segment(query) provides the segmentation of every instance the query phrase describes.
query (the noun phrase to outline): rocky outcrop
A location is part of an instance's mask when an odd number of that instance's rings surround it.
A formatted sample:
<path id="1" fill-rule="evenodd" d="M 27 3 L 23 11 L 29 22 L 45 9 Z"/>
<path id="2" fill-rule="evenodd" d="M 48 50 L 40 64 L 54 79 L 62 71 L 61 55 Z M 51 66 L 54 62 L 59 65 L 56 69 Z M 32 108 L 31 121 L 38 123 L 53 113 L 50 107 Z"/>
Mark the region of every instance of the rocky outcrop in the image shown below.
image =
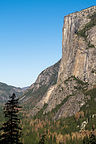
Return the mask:
<path id="1" fill-rule="evenodd" d="M 41 86 L 50 86 L 56 84 L 58 75 L 59 68 L 60 62 L 59 60 L 57 63 L 50 67 L 41 72 L 37 79 L 35 83 L 31 85 L 29 89 L 33 89 L 33 92 L 37 91 Z"/>
<path id="2" fill-rule="evenodd" d="M 77 94 L 73 96 L 70 96 L 66 102 L 65 101 L 64 105 L 61 106 L 61 107 L 56 114 L 54 118 L 55 119 L 57 120 L 58 119 L 62 117 L 66 117 L 64 118 L 71 116 L 75 114 L 79 111 L 80 111 L 80 109 L 85 103 L 84 98 L 84 94 L 80 93 Z"/>
<path id="3" fill-rule="evenodd" d="M 28 107 L 26 108 L 33 109 L 31 108 L 35 106 L 34 110 L 33 111 L 34 114 L 42 108 L 45 102 L 46 103 L 48 101 L 51 89 L 52 89 L 51 87 L 58 82 L 57 81 L 57 80 L 59 68 L 60 62 L 61 61 L 60 59 L 57 63 L 41 72 L 37 79 L 35 83 L 33 84 L 26 90 L 24 94 L 21 98 L 21 102 L 22 102 Z M 49 88 L 49 93 L 47 97 L 45 99 L 45 95 L 48 90 Z M 42 98 L 42 102 L 41 100 Z"/>

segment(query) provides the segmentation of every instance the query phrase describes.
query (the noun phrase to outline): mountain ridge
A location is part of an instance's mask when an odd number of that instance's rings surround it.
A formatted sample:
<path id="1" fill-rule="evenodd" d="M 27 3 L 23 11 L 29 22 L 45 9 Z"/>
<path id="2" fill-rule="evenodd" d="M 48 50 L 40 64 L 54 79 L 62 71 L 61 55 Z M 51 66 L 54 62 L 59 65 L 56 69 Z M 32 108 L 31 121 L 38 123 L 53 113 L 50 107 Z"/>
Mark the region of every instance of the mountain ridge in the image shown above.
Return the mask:
<path id="1" fill-rule="evenodd" d="M 24 91 L 21 89 L 21 88 L 9 85 L 8 85 L 5 83 L 0 82 L 0 102 L 1 104 L 6 102 L 8 99 L 11 94 L 12 96 L 12 93 L 16 93 L 17 98 L 18 97 L 22 95 Z"/>
<path id="2" fill-rule="evenodd" d="M 55 84 L 56 84 L 57 80 L 58 73 L 59 69 L 59 66 L 61 61 L 60 59 L 57 63 L 49 67 L 41 72 L 37 78 L 35 83 L 34 83 L 25 91 L 20 100 L 22 104 L 23 102 L 26 106 L 27 107 L 27 106 L 31 108 L 29 108 L 27 109 L 32 109 L 42 98 L 50 88 L 52 86 Z"/>

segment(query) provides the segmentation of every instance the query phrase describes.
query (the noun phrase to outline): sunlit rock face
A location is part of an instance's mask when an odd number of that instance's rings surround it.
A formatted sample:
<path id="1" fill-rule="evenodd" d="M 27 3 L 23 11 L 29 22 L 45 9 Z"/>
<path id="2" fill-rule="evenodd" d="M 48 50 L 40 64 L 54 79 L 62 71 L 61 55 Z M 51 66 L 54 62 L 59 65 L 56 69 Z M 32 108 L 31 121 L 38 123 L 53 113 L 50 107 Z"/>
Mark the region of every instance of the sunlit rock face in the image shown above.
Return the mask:
<path id="1" fill-rule="evenodd" d="M 84 81 L 88 82 L 93 85 L 96 83 L 96 76 L 95 72 L 96 68 L 96 26 L 91 24 L 93 19 L 96 20 L 96 6 L 94 6 L 87 9 L 83 10 L 79 12 L 73 13 L 67 16 L 65 16 L 64 21 L 63 31 L 62 38 L 63 36 L 62 43 L 62 58 L 60 67 L 59 72 L 58 79 L 58 83 L 60 83 L 65 80 L 72 75 L 79 78 Z M 94 17 L 92 20 L 92 16 L 95 15 Z M 80 32 L 81 34 L 78 33 Z M 89 28 L 86 28 L 87 27 Z"/>

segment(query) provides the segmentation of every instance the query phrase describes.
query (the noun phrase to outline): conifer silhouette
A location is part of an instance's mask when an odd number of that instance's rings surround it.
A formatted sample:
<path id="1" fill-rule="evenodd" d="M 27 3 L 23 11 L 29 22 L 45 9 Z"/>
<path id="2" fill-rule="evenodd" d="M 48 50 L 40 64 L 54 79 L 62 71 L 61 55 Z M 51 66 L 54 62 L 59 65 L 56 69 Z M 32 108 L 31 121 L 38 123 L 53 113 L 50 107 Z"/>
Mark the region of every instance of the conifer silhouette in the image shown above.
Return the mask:
<path id="1" fill-rule="evenodd" d="M 90 137 L 86 136 L 85 136 L 83 140 L 83 144 L 96 144 L 96 137 L 92 131 L 89 136 Z"/>
<path id="2" fill-rule="evenodd" d="M 43 134 L 39 142 L 39 144 L 45 144 L 45 139 L 46 135 L 44 134 Z"/>
<path id="3" fill-rule="evenodd" d="M 3 128 L 0 128 L 1 133 L 0 140 L 0 144 L 22 144 L 20 141 L 21 133 L 21 129 L 19 125 L 20 123 L 20 119 L 18 117 L 18 113 L 20 108 L 18 102 L 18 97 L 17 99 L 14 93 L 13 94 L 13 95 L 9 97 L 9 99 L 7 103 L 5 104 L 4 109 L 5 122 L 2 127 Z"/>

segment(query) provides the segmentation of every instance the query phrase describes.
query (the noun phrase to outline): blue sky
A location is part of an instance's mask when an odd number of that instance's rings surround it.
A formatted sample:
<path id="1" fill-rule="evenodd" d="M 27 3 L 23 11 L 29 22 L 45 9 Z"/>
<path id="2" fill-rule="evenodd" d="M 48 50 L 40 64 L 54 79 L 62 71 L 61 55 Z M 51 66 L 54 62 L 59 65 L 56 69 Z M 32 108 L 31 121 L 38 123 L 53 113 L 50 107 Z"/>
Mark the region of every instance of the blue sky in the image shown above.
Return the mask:
<path id="1" fill-rule="evenodd" d="M 96 5 L 96 0 L 0 0 L 0 82 L 3 82 L 12 85 L 20 87 L 24 87 L 32 84 L 36 79 L 38 75 L 41 71 L 57 62 L 61 57 L 62 55 L 62 30 L 64 18 L 64 16 L 68 14 L 91 6 Z"/>

